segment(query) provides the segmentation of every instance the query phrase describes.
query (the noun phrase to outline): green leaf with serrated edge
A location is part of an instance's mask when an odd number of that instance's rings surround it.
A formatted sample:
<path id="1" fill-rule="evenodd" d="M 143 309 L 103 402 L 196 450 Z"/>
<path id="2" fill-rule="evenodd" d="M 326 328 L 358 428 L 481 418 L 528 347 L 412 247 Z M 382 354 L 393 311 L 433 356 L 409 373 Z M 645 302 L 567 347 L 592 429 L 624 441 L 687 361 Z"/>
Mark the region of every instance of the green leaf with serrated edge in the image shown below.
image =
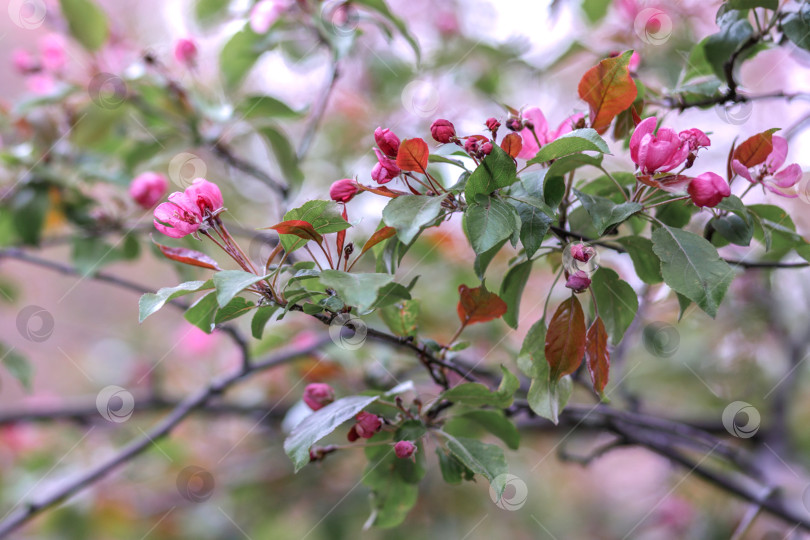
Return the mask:
<path id="1" fill-rule="evenodd" d="M 629 255 L 633 263 L 637 275 L 645 284 L 656 284 L 662 282 L 661 269 L 660 261 L 653 250 L 653 244 L 649 239 L 638 236 L 629 236 L 617 239 L 616 241 L 623 246 Z"/>
<path id="2" fill-rule="evenodd" d="M 331 433 L 343 423 L 352 418 L 366 407 L 378 399 L 378 396 L 351 396 L 339 399 L 306 417 L 303 421 L 294 428 L 284 442 L 284 450 L 293 462 L 295 473 L 310 461 L 309 450 L 314 444 Z"/>
<path id="3" fill-rule="evenodd" d="M 214 287 L 212 279 L 207 281 L 191 281 L 183 283 L 174 287 L 168 287 L 159 289 L 156 293 L 147 293 L 141 296 L 139 300 L 139 322 L 143 322 L 147 317 L 161 309 L 166 303 L 178 297 L 186 295 L 202 290 L 213 289 Z"/>
<path id="4" fill-rule="evenodd" d="M 625 202 L 617 204 L 607 198 L 590 195 L 581 192 L 575 189 L 574 192 L 591 217 L 594 225 L 600 236 L 604 233 L 606 229 L 614 225 L 620 224 L 634 214 L 642 210 L 644 206 L 636 202 Z"/>
<path id="5" fill-rule="evenodd" d="M 505 239 L 489 250 L 476 256 L 473 267 L 477 277 L 483 281 L 487 269 L 492 261 L 508 240 Z"/>
<path id="6" fill-rule="evenodd" d="M 224 307 L 217 310 L 214 321 L 215 324 L 220 324 L 237 318 L 247 313 L 251 310 L 255 308 L 255 304 L 247 299 L 240 297 L 235 297 Z"/>
<path id="7" fill-rule="evenodd" d="M 370 309 L 379 309 L 394 304 L 403 300 L 410 300 L 411 296 L 408 288 L 401 284 L 392 282 L 385 285 L 379 290 L 377 298 Z"/>
<path id="8" fill-rule="evenodd" d="M 316 200 L 311 200 L 298 207 L 287 212 L 284 216 L 284 221 L 297 220 L 309 222 L 317 233 L 321 235 L 338 232 L 347 229 L 352 226 L 342 217 L 338 204 L 332 201 Z M 289 253 L 301 248 L 306 244 L 305 240 L 294 235 L 282 234 L 279 238 L 284 249 Z"/>
<path id="9" fill-rule="evenodd" d="M 245 27 L 230 38 L 221 49 L 219 57 L 219 65 L 226 87 L 232 89 L 239 85 L 265 50 L 261 47 L 262 37 L 251 30 L 247 24 Z"/>
<path id="10" fill-rule="evenodd" d="M 454 435 L 458 433 L 453 429 L 453 425 L 459 421 L 467 421 L 472 422 L 503 441 L 511 450 L 517 450 L 520 443 L 520 433 L 515 425 L 502 411 L 492 410 L 473 410 L 452 417 L 445 426 L 445 430 Z"/>
<path id="11" fill-rule="evenodd" d="M 498 446 L 484 443 L 474 439 L 470 439 L 459 437 L 457 438 L 441 431 L 440 435 L 447 439 L 446 445 L 448 450 L 463 464 L 472 471 L 485 477 L 490 482 L 490 486 L 499 501 L 502 495 L 505 485 L 508 468 L 502 449 Z"/>
<path id="12" fill-rule="evenodd" d="M 0 344 L 0 352 L 2 355 L 2 362 L 5 368 L 22 386 L 27 392 L 31 392 L 34 373 L 34 368 L 27 358 L 12 349 L 7 349 L 5 345 Z"/>
<path id="13" fill-rule="evenodd" d="M 547 176 L 562 176 L 580 167 L 587 166 L 600 167 L 603 160 L 604 155 L 600 153 L 595 156 L 581 153 L 578 153 L 560 158 L 554 161 L 549 167 L 547 171 Z"/>
<path id="14" fill-rule="evenodd" d="M 417 323 L 419 315 L 420 305 L 418 300 L 407 300 L 393 305 L 388 306 L 380 310 L 380 315 L 383 321 L 394 334 L 404 337 L 416 335 L 417 327 Z"/>
<path id="15" fill-rule="evenodd" d="M 449 484 L 459 484 L 464 480 L 471 480 L 474 475 L 469 469 L 452 454 L 444 451 L 437 446 L 436 451 L 439 460 L 440 470 L 444 481 Z"/>
<path id="16" fill-rule="evenodd" d="M 256 339 L 262 339 L 263 334 L 266 324 L 273 315 L 278 310 L 278 306 L 274 305 L 266 305 L 258 308 L 255 313 L 251 321 L 251 330 L 252 336 Z"/>
<path id="17" fill-rule="evenodd" d="M 591 276 L 592 280 L 591 287 L 595 297 L 598 310 L 613 344 L 617 345 L 632 322 L 638 309 L 638 298 L 632 287 L 627 283 L 619 278 L 618 274 L 609 268 L 601 267 Z"/>
<path id="18" fill-rule="evenodd" d="M 71 35 L 89 51 L 95 51 L 101 48 L 107 40 L 109 33 L 107 17 L 103 10 L 92 0 L 60 0 L 61 12 L 67 22 Z"/>
<path id="19" fill-rule="evenodd" d="M 248 287 L 266 278 L 268 276 L 261 276 L 239 270 L 224 270 L 213 275 L 213 282 L 216 289 L 216 295 L 217 301 L 220 307 L 224 307 L 238 294 Z"/>
<path id="20" fill-rule="evenodd" d="M 561 158 L 562 157 L 587 151 L 593 151 L 605 154 L 609 153 L 609 149 L 605 141 L 598 134 L 593 128 L 584 128 L 570 132 L 543 146 L 538 152 L 535 157 L 528 161 L 528 165 L 538 164 Z"/>
<path id="21" fill-rule="evenodd" d="M 383 210 L 382 215 L 385 224 L 396 229 L 397 238 L 404 244 L 410 244 L 424 228 L 434 225 L 442 212 L 442 203 L 447 196 L 428 196 L 404 195 L 392 199 Z"/>
<path id="22" fill-rule="evenodd" d="M 480 195 L 475 204 L 471 204 L 465 213 L 464 220 L 464 230 L 476 254 L 480 254 L 489 250 L 505 239 L 513 238 L 519 234 L 521 225 L 519 215 L 514 207 L 504 202 L 494 198 L 485 198 Z"/>
<path id="23" fill-rule="evenodd" d="M 513 403 L 514 394 L 520 386 L 519 379 L 507 369 L 501 365 L 503 377 L 497 390 L 493 392 L 489 388 L 482 384 L 478 383 L 463 383 L 443 392 L 440 398 L 467 405 L 482 406 L 486 405 L 501 408 L 509 407 Z"/>
<path id="24" fill-rule="evenodd" d="M 490 154 L 486 156 L 470 176 L 465 187 L 465 198 L 468 204 L 475 201 L 477 195 L 488 195 L 494 191 L 511 185 L 518 180 L 516 163 L 513 158 L 504 151 L 497 145 L 493 145 L 493 149 Z"/>
<path id="25" fill-rule="evenodd" d="M 265 95 L 252 95 L 244 98 L 239 104 L 236 109 L 242 116 L 246 120 L 259 121 L 270 118 L 299 118 L 303 113 L 294 110 L 285 103 L 271 96 Z"/>
<path id="26" fill-rule="evenodd" d="M 323 286 L 334 289 L 339 297 L 347 304 L 355 307 L 361 312 L 369 310 L 378 298 L 381 289 L 393 281 L 393 275 L 381 273 L 371 273 L 357 274 L 334 270 L 326 270 L 321 273 L 320 280 Z"/>
<path id="27" fill-rule="evenodd" d="M 210 292 L 196 301 L 184 314 L 184 318 L 189 322 L 209 334 L 213 331 L 214 323 L 214 316 L 218 307 L 215 292 Z"/>
<path id="28" fill-rule="evenodd" d="M 545 358 L 545 353 L 546 325 L 544 319 L 540 319 L 529 329 L 523 342 L 517 359 L 517 363 L 520 370 L 528 377 L 535 378 L 544 373 L 547 380 L 548 377 L 548 364 Z"/>
<path id="29" fill-rule="evenodd" d="M 705 239 L 692 233 L 663 225 L 652 233 L 653 250 L 661 260 L 663 279 L 672 289 L 693 301 L 713 318 L 734 276 L 734 272 L 719 256 L 716 249 Z"/>
<path id="30" fill-rule="evenodd" d="M 507 312 L 503 316 L 503 320 L 511 327 L 515 329 L 518 327 L 520 303 L 524 289 L 531 273 L 532 261 L 530 260 L 511 267 L 507 272 L 501 285 L 499 296 L 507 303 L 508 308 Z"/>

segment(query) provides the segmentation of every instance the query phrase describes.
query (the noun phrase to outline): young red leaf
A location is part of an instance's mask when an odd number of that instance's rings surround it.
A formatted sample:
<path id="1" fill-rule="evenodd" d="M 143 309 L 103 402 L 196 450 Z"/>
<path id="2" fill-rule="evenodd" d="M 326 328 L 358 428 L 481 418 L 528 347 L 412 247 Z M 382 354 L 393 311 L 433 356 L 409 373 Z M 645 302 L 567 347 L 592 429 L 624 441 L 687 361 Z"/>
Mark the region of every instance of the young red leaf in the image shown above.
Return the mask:
<path id="1" fill-rule="evenodd" d="M 612 121 L 617 115 L 631 106 L 637 95 L 637 87 L 630 74 L 628 66 L 633 51 L 628 51 L 619 56 L 602 60 L 599 64 L 586 72 L 579 84 L 578 89 L 579 97 L 590 105 L 590 117 L 591 127 L 601 134 L 607 130 Z"/>
<path id="2" fill-rule="evenodd" d="M 460 320 L 463 325 L 485 322 L 501 317 L 507 312 L 508 306 L 498 295 L 487 290 L 483 285 L 473 289 L 468 288 L 465 284 L 458 287 L 460 298 L 457 308 L 457 312 Z"/>
<path id="3" fill-rule="evenodd" d="M 222 270 L 218 265 L 216 261 L 207 255 L 201 252 L 186 248 L 174 247 L 165 246 L 153 241 L 153 242 L 159 249 L 163 255 L 169 259 L 185 264 L 218 271 Z"/>
<path id="4" fill-rule="evenodd" d="M 748 138 L 735 148 L 732 159 L 737 160 L 743 165 L 748 168 L 761 164 L 773 150 L 773 144 L 772 139 L 773 135 L 779 128 L 773 128 Z"/>
<path id="5" fill-rule="evenodd" d="M 346 229 L 338 231 L 336 237 L 336 245 L 338 256 L 338 264 L 343 254 L 346 235 Z M 348 218 L 346 206 L 344 203 L 343 209 L 342 216 L 344 220 L 348 222 Z"/>
<path id="6" fill-rule="evenodd" d="M 428 164 L 429 150 L 427 143 L 422 138 L 415 138 L 413 139 L 407 139 L 402 141 L 398 150 L 396 163 L 399 168 L 405 171 L 417 172 L 424 173 Z"/>
<path id="7" fill-rule="evenodd" d="M 363 254 L 377 244 L 389 238 L 390 238 L 396 234 L 396 229 L 392 227 L 385 226 L 374 233 L 365 244 L 362 249 L 361 254 Z"/>
<path id="8" fill-rule="evenodd" d="M 606 329 L 601 317 L 597 317 L 593 322 L 587 332 L 585 354 L 586 364 L 592 380 L 594 390 L 601 396 L 608 381 L 610 360 L 610 356 L 607 346 L 607 334 Z"/>
<path id="9" fill-rule="evenodd" d="M 500 145 L 503 150 L 512 157 L 516 158 L 522 149 L 523 144 L 522 139 L 520 135 L 516 133 L 509 133 L 502 141 Z"/>
<path id="10" fill-rule="evenodd" d="M 550 380 L 556 382 L 564 376 L 573 373 L 580 365 L 585 351 L 586 331 L 583 311 L 580 302 L 574 295 L 559 306 L 551 320 L 546 334 L 545 347 L 545 356 L 550 368 Z"/>
<path id="11" fill-rule="evenodd" d="M 320 244 L 324 238 L 314 229 L 313 225 L 308 222 L 301 220 L 289 220 L 277 224 L 268 228 L 275 230 L 280 234 L 290 234 L 306 240 L 313 240 Z"/>

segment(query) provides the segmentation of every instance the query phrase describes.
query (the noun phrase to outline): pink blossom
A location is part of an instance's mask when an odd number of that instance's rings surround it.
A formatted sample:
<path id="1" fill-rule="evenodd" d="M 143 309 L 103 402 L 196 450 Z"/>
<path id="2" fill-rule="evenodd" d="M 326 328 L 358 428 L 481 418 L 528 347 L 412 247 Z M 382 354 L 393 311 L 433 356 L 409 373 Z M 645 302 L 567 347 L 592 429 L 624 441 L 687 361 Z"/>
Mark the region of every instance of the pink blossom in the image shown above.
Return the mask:
<path id="1" fill-rule="evenodd" d="M 631 56 L 629 61 L 628 68 L 631 73 L 636 73 L 641 63 L 641 57 L 637 51 L 634 51 Z"/>
<path id="2" fill-rule="evenodd" d="M 668 172 L 684 163 L 690 151 L 689 144 L 685 143 L 675 131 L 667 127 L 662 127 L 655 133 L 657 121 L 656 117 L 650 117 L 639 123 L 631 137 L 630 144 L 631 158 L 638 166 L 641 173 L 646 174 L 653 174 L 657 172 Z"/>
<path id="3" fill-rule="evenodd" d="M 396 457 L 401 459 L 405 459 L 409 458 L 414 455 L 417 449 L 416 445 L 410 441 L 398 441 L 394 446 L 394 450 Z"/>
<path id="4" fill-rule="evenodd" d="M 223 198 L 220 190 L 217 185 L 202 178 L 196 178 L 189 187 L 186 188 L 185 193 L 192 202 L 196 204 L 201 215 L 214 214 L 218 213 L 224 206 Z"/>
<path id="5" fill-rule="evenodd" d="M 216 331 L 209 334 L 197 327 L 186 323 L 177 329 L 176 335 L 176 339 L 178 343 L 178 349 L 187 356 L 197 358 L 213 351 L 220 338 Z"/>
<path id="6" fill-rule="evenodd" d="M 357 184 L 353 179 L 343 179 L 334 182 L 330 188 L 329 194 L 331 199 L 337 202 L 341 202 L 345 203 L 350 201 L 359 191 Z"/>
<path id="7" fill-rule="evenodd" d="M 400 139 L 393 132 L 386 128 L 377 127 L 374 133 L 375 141 L 380 150 L 387 156 L 392 158 L 396 158 L 400 144 Z"/>
<path id="8" fill-rule="evenodd" d="M 802 178 L 802 169 L 797 163 L 791 164 L 780 170 L 784 164 L 787 156 L 788 144 L 785 138 L 777 136 L 772 136 L 773 150 L 767 157 L 764 163 L 756 167 L 749 169 L 736 159 L 732 161 L 732 168 L 734 172 L 743 177 L 753 184 L 761 183 L 765 188 L 774 193 L 789 198 L 796 198 L 797 194 L 788 193 L 782 190 L 793 187 Z"/>
<path id="9" fill-rule="evenodd" d="M 455 140 L 456 134 L 454 126 L 450 121 L 443 119 L 436 119 L 429 128 L 433 139 L 440 143 L 448 143 Z"/>
<path id="10" fill-rule="evenodd" d="M 174 58 L 180 63 L 190 67 L 195 65 L 198 52 L 197 46 L 193 40 L 186 38 L 177 39 L 174 49 Z"/>
<path id="11" fill-rule="evenodd" d="M 703 147 L 709 147 L 711 144 L 709 137 L 702 131 L 696 128 L 693 128 L 679 132 L 679 138 L 685 142 L 691 152 L 695 151 Z"/>
<path id="12" fill-rule="evenodd" d="M 11 56 L 12 64 L 17 71 L 22 74 L 26 74 L 33 71 L 38 67 L 36 59 L 25 49 L 17 48 L 12 51 Z"/>
<path id="13" fill-rule="evenodd" d="M 42 37 L 39 41 L 39 46 L 41 57 L 41 65 L 46 71 L 53 72 L 57 72 L 63 69 L 66 65 L 68 61 L 65 38 L 59 34 L 49 34 Z"/>
<path id="14" fill-rule="evenodd" d="M 196 202 L 191 200 L 186 193 L 176 192 L 169 195 L 168 201 L 158 205 L 154 212 L 154 225 L 162 233 L 173 238 L 181 238 L 196 232 L 202 224 L 203 216 Z"/>
<path id="15" fill-rule="evenodd" d="M 129 194 L 136 203 L 144 209 L 148 209 L 152 207 L 165 195 L 168 185 L 167 179 L 159 173 L 149 171 L 140 174 L 133 179 L 129 187 Z"/>
<path id="16" fill-rule="evenodd" d="M 571 255 L 575 260 L 587 263 L 595 253 L 594 248 L 590 246 L 586 246 L 585 244 L 578 243 L 571 245 Z"/>
<path id="17" fill-rule="evenodd" d="M 578 270 L 578 271 L 570 275 L 567 280 L 565 286 L 566 287 L 573 290 L 575 292 L 581 292 L 587 289 L 590 285 L 591 281 L 587 274 L 583 270 Z"/>
<path id="18" fill-rule="evenodd" d="M 730 196 L 731 192 L 728 184 L 723 178 L 716 174 L 711 172 L 707 172 L 696 177 L 689 183 L 688 192 L 691 199 L 696 206 L 703 207 L 714 207 L 724 198 Z"/>
<path id="19" fill-rule="evenodd" d="M 541 147 L 555 140 L 561 136 L 572 131 L 577 122 L 584 117 L 581 113 L 575 114 L 567 118 L 560 124 L 556 130 L 550 131 L 547 120 L 540 109 L 535 107 L 527 110 L 523 113 L 524 124 L 527 126 L 519 132 L 523 141 L 523 145 L 518 157 L 524 159 L 530 159 L 534 157 Z"/>
<path id="20" fill-rule="evenodd" d="M 257 34 L 264 34 L 268 32 L 271 27 L 286 9 L 285 3 L 277 0 L 262 0 L 254 5 L 250 13 L 249 23 L 252 30 Z"/>
<path id="21" fill-rule="evenodd" d="M 385 156 L 380 150 L 375 148 L 374 150 L 379 162 L 372 169 L 371 175 L 374 180 L 380 184 L 385 184 L 400 174 L 400 170 L 395 161 Z"/>
<path id="22" fill-rule="evenodd" d="M 43 73 L 34 73 L 26 78 L 26 87 L 32 92 L 39 95 L 46 95 L 52 93 L 56 86 L 56 80 L 51 75 Z"/>
<path id="23" fill-rule="evenodd" d="M 334 390 L 330 385 L 323 383 L 311 383 L 306 386 L 302 398 L 305 403 L 314 411 L 316 411 L 333 402 L 335 398 L 335 394 Z"/>
<path id="24" fill-rule="evenodd" d="M 379 431 L 382 425 L 380 418 L 375 415 L 362 411 L 356 417 L 356 423 L 351 429 L 348 434 L 348 439 L 351 443 L 359 438 L 371 438 L 375 433 Z"/>

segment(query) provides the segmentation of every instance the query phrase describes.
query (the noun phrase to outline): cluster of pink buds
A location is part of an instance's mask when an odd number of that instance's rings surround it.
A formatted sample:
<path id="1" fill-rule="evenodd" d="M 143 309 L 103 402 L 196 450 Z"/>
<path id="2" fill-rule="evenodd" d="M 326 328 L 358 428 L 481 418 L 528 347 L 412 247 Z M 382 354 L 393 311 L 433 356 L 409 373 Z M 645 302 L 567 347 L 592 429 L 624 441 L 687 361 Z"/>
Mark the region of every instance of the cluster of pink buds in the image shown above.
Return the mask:
<path id="1" fill-rule="evenodd" d="M 572 272 L 565 270 L 566 282 L 565 286 L 577 293 L 582 293 L 590 287 L 591 281 L 589 274 L 584 270 L 578 269 Z M 596 253 L 593 247 L 580 243 L 570 244 L 570 254 L 574 261 L 587 264 L 594 257 Z M 571 269 L 572 270 L 577 267 L 576 262 Z"/>
<path id="2" fill-rule="evenodd" d="M 372 170 L 371 175 L 374 180 L 380 184 L 385 184 L 400 175 L 401 171 L 396 163 L 396 159 L 401 141 L 396 135 L 388 129 L 378 127 L 374 133 L 375 141 L 378 147 L 374 149 L 378 162 Z"/>
<path id="3" fill-rule="evenodd" d="M 369 439 L 381 429 L 382 423 L 379 417 L 370 413 L 363 411 L 356 416 L 356 423 L 352 427 L 348 433 L 347 438 L 350 442 L 353 442 L 360 438 Z"/>
<path id="4" fill-rule="evenodd" d="M 56 81 L 61 75 L 68 63 L 67 42 L 61 34 L 47 34 L 38 41 L 38 57 L 26 50 L 19 48 L 12 51 L 11 60 L 15 70 L 26 77 L 27 85 L 31 91 L 40 94 L 45 94 L 53 90 Z"/>

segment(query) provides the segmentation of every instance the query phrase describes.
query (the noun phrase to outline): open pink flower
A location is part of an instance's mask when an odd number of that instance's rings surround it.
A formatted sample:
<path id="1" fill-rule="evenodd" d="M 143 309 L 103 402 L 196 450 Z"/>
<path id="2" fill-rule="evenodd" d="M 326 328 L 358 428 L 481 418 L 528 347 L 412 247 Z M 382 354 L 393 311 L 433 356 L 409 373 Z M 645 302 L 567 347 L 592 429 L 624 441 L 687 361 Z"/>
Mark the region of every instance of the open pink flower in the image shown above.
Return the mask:
<path id="1" fill-rule="evenodd" d="M 148 209 L 155 205 L 164 195 L 168 186 L 168 180 L 162 175 L 155 172 L 148 171 L 140 174 L 133 179 L 129 187 L 129 194 L 136 203 L 144 209 Z"/>
<path id="2" fill-rule="evenodd" d="M 173 238 L 181 238 L 198 231 L 204 219 L 198 205 L 186 193 L 175 192 L 169 195 L 168 201 L 159 205 L 154 212 L 154 225 L 162 233 Z"/>
<path id="3" fill-rule="evenodd" d="M 799 195 L 786 192 L 782 190 L 792 188 L 802 177 L 802 168 L 797 164 L 791 164 L 783 169 L 778 170 L 783 166 L 787 156 L 788 147 L 787 140 L 778 136 L 772 136 L 773 150 L 767 157 L 764 163 L 756 167 L 749 169 L 736 159 L 732 161 L 732 170 L 754 184 L 759 183 L 772 192 L 785 197 L 794 198 Z"/>
<path id="4" fill-rule="evenodd" d="M 657 122 L 656 117 L 650 117 L 639 123 L 631 137 L 630 144 L 631 158 L 638 166 L 641 173 L 650 175 L 659 172 L 668 172 L 683 164 L 690 152 L 690 144 L 681 138 L 672 128 L 662 127 L 655 133 Z M 692 136 L 686 133 L 685 138 L 692 140 Z"/>
<path id="5" fill-rule="evenodd" d="M 374 180 L 380 184 L 384 184 L 389 182 L 394 178 L 399 175 L 401 171 L 394 160 L 385 156 L 379 149 L 375 148 L 374 151 L 378 159 L 378 162 L 372 170 L 371 175 Z"/>
<path id="6" fill-rule="evenodd" d="M 188 197 L 197 207 L 202 216 L 209 214 L 217 214 L 224 206 L 224 201 L 220 190 L 217 185 L 202 178 L 196 178 L 189 187 L 186 188 L 185 193 Z"/>
<path id="7" fill-rule="evenodd" d="M 524 159 L 529 159 L 534 158 L 541 146 L 545 145 L 555 140 L 561 136 L 572 131 L 577 122 L 584 117 L 581 113 L 575 114 L 567 118 L 560 124 L 556 130 L 550 131 L 547 120 L 540 109 L 535 107 L 527 110 L 523 113 L 523 119 L 531 124 L 533 131 L 528 126 L 519 132 L 523 141 L 523 145 L 518 157 Z"/>
<path id="8" fill-rule="evenodd" d="M 711 172 L 706 172 L 692 179 L 687 189 L 692 200 L 695 205 L 701 207 L 713 207 L 720 203 L 723 198 L 730 196 L 731 193 L 729 185 L 726 180 L 716 174 Z"/>

